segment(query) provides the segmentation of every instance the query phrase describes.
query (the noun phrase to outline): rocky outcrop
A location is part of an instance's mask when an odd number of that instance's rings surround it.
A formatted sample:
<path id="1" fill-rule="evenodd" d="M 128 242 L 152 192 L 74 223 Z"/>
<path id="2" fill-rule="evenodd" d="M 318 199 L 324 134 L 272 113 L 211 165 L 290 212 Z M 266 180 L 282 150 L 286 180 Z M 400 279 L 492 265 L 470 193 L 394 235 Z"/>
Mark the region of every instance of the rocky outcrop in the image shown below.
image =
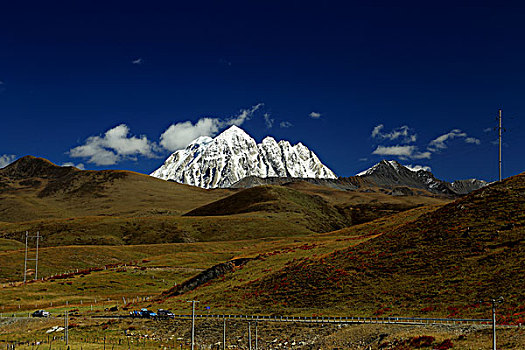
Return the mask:
<path id="1" fill-rule="evenodd" d="M 238 258 L 214 266 L 204 271 L 180 284 L 173 287 L 167 291 L 165 291 L 161 296 L 167 297 L 180 295 L 195 289 L 200 286 L 236 269 L 241 267 L 251 260 L 253 260 L 256 258 Z"/>

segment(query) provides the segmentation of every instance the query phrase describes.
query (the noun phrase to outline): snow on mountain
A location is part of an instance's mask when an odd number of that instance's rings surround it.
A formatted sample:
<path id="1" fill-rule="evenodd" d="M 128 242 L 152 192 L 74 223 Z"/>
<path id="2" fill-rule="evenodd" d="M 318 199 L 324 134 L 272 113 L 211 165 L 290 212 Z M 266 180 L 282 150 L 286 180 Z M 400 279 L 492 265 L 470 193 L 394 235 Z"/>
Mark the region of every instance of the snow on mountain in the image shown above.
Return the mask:
<path id="1" fill-rule="evenodd" d="M 404 166 L 396 161 L 389 161 L 383 160 L 370 168 L 357 174 L 356 176 L 365 178 L 375 183 L 380 186 L 388 187 L 401 186 L 405 186 L 424 189 L 434 193 L 450 194 L 452 195 L 465 194 L 482 187 L 486 186 L 487 182 L 475 179 L 454 181 L 452 184 L 438 179 L 430 172 L 428 167 L 414 166 Z"/>
<path id="2" fill-rule="evenodd" d="M 243 130 L 236 126 L 232 126 L 214 138 L 208 137 L 199 137 L 182 150 L 178 150 L 168 157 L 163 165 L 150 175 L 158 178 L 206 188 L 227 187 L 247 176 L 274 177 L 328 178 L 333 179 L 338 178 L 329 168 L 322 164 L 316 155 L 301 143 L 292 146 L 288 141 L 282 140 L 278 142 L 273 138 L 268 136 L 259 144 Z"/>

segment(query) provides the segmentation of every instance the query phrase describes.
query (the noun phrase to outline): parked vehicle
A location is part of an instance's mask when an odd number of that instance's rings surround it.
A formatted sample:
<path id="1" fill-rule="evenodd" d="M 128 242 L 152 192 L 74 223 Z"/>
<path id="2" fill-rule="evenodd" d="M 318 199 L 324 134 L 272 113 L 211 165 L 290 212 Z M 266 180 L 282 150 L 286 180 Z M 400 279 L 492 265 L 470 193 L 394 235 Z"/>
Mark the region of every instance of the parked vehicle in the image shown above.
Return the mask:
<path id="1" fill-rule="evenodd" d="M 156 313 L 145 308 L 144 307 L 141 311 L 142 317 L 147 318 L 152 318 L 157 317 L 157 315 Z"/>
<path id="2" fill-rule="evenodd" d="M 140 311 L 136 311 L 137 310 L 133 311 L 130 311 L 130 316 L 133 318 L 137 318 L 141 317 Z"/>
<path id="3" fill-rule="evenodd" d="M 158 309 L 157 312 L 157 316 L 160 318 L 174 318 L 174 314 L 169 310 L 162 309 Z"/>
<path id="4" fill-rule="evenodd" d="M 134 318 L 153 318 L 157 317 L 157 313 L 156 313 L 145 308 L 143 308 L 139 311 L 132 311 L 130 312 L 130 316 Z"/>
<path id="5" fill-rule="evenodd" d="M 34 317 L 49 317 L 51 315 L 50 312 L 43 310 L 38 310 L 34 312 L 33 312 L 31 316 Z"/>

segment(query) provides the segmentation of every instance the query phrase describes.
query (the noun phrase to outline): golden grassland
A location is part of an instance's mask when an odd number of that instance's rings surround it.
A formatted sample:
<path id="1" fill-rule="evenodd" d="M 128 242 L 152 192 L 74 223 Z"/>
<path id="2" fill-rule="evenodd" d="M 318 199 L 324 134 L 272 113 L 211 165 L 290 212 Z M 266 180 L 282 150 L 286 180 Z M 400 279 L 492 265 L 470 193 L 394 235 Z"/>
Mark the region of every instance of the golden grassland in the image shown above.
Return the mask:
<path id="1" fill-rule="evenodd" d="M 40 163 L 36 167 L 45 167 L 50 174 L 27 181 L 1 171 L 0 272 L 0 312 L 22 316 L 35 309 L 45 308 L 57 315 L 72 307 L 85 315 L 107 314 L 106 308 L 118 305 L 122 314 L 139 307 L 169 308 L 176 312 L 188 312 L 187 299 L 200 300 L 199 310 L 215 313 L 238 313 L 268 315 L 468 317 L 487 318 L 491 314 L 489 305 L 478 300 L 503 295 L 506 302 L 499 307 L 498 322 L 505 324 L 524 323 L 525 311 L 524 279 L 525 175 L 515 176 L 454 201 L 426 196 L 388 196 L 382 192 L 362 193 L 336 190 L 300 183 L 282 187 L 266 186 L 251 189 L 206 191 L 127 172 L 82 172 Z M 152 333 L 153 326 L 148 321 L 120 322 L 98 321 L 77 316 L 74 345 L 105 335 L 115 341 L 111 345 L 115 350 L 122 347 L 111 334 L 116 335 L 133 326 L 143 333 Z M 24 230 L 39 230 L 45 237 L 39 260 L 39 277 L 45 279 L 22 284 L 24 247 L 20 240 Z M 348 339 L 375 340 L 379 348 L 378 329 L 355 326 L 324 335 L 318 342 L 320 348 L 346 347 L 357 348 Z M 252 259 L 247 263 L 217 278 L 204 281 L 196 288 L 181 295 L 170 294 L 173 287 L 216 265 L 240 257 Z M 482 329 L 469 330 L 435 329 L 433 345 L 451 338 L 457 348 L 483 348 L 490 335 Z M 0 323 L 1 340 L 14 339 L 27 340 L 43 334 L 53 319 L 14 323 Z M 407 342 L 424 331 L 404 328 L 390 331 L 381 341 L 388 342 L 391 349 L 415 348 Z M 502 330 L 505 348 L 519 349 L 523 344 L 523 330 Z M 140 343 L 141 347 L 160 347 L 163 342 Z M 177 333 L 163 326 L 163 338 Z M 82 348 L 100 348 L 100 343 L 88 342 Z M 34 162 L 25 165 L 24 171 L 30 173 L 35 166 Z M 129 340 L 140 341 L 138 336 Z"/>
<path id="2" fill-rule="evenodd" d="M 390 196 L 380 192 L 352 192 L 299 183 L 289 187 L 265 186 L 243 190 L 231 190 L 223 189 L 207 190 L 157 179 L 148 176 L 127 171 L 82 171 L 69 167 L 59 167 L 43 159 L 26 157 L 9 167 L 0 170 L 0 237 L 22 241 L 25 231 L 39 232 L 46 238 L 40 243 L 44 246 L 71 245 L 111 245 L 211 241 L 311 234 L 331 231 L 351 225 L 368 221 L 419 206 L 444 204 L 449 200 L 428 195 L 406 196 Z"/>

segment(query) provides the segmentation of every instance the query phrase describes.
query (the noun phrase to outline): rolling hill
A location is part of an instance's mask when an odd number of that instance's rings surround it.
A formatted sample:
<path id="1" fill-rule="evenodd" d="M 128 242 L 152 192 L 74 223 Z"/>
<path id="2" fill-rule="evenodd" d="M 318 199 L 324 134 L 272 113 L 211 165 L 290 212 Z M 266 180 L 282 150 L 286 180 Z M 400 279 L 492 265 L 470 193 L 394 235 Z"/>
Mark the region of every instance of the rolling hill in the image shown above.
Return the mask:
<path id="1" fill-rule="evenodd" d="M 506 299 L 500 310 L 499 322 L 522 323 L 525 312 L 525 276 L 522 268 L 525 264 L 525 173 L 483 188 L 444 206 L 408 217 L 409 211 L 323 235 L 334 237 L 338 245 L 297 245 L 284 250 L 264 253 L 235 273 L 226 275 L 222 280 L 213 281 L 183 297 L 189 297 L 228 307 L 244 308 L 278 313 L 284 309 L 300 314 L 311 312 L 341 312 L 366 315 L 402 315 L 453 317 L 487 317 L 488 305 L 477 301 L 502 296 Z M 398 224 L 387 224 L 396 219 Z"/>
<path id="2" fill-rule="evenodd" d="M 27 156 L 0 170 L 0 237 L 21 240 L 25 231 L 39 231 L 44 237 L 43 246 L 65 245 L 100 244 L 113 245 L 229 240 L 236 239 L 307 234 L 330 231 L 423 205 L 445 203 L 447 199 L 423 195 L 391 196 L 386 194 L 346 191 L 305 183 L 295 183 L 289 186 L 265 186 L 249 189 L 219 189 L 209 190 L 157 179 L 149 176 L 127 171 L 84 171 L 71 167 L 60 167 L 44 159 Z"/>
<path id="3" fill-rule="evenodd" d="M 187 299 L 200 300 L 198 313 L 209 307 L 212 313 L 242 313 L 308 316 L 360 316 L 489 317 L 490 306 L 477 300 L 503 295 L 505 302 L 498 309 L 498 323 L 520 323 L 525 313 L 524 277 L 522 271 L 525 260 L 523 245 L 525 218 L 524 214 L 525 174 L 488 186 L 448 204 L 423 205 L 382 216 L 374 220 L 328 232 L 304 234 L 297 231 L 310 216 L 322 220 L 331 216 L 348 221 L 339 205 L 347 203 L 371 205 L 375 203 L 366 193 L 346 192 L 299 182 L 281 186 L 264 186 L 236 192 L 205 204 L 173 218 L 179 220 L 193 220 L 193 225 L 207 221 L 213 224 L 223 219 L 225 231 L 234 232 L 234 220 L 241 220 L 240 230 L 246 234 L 246 220 L 251 219 L 254 231 L 261 225 L 266 229 L 283 225 L 282 229 L 295 227 L 282 236 L 233 240 L 234 235 L 223 241 L 152 245 L 72 246 L 48 247 L 42 249 L 41 275 L 46 279 L 25 284 L 11 281 L 20 280 L 24 252 L 20 243 L 9 239 L 0 239 L 0 279 L 4 284 L 0 292 L 0 304 L 11 312 L 20 312 L 53 305 L 57 313 L 63 311 L 65 301 L 87 315 L 100 315 L 107 306 L 126 298 L 125 311 L 141 307 L 170 308 L 177 312 L 188 312 Z M 454 335 L 454 344 L 482 344 L 490 338 L 488 330 L 444 326 L 439 330 Z M 506 341 L 523 338 L 522 330 L 502 330 Z M 409 338 L 403 331 L 388 336 L 390 343 Z M 220 272 L 220 267 L 233 260 L 246 262 Z M 91 324 L 93 333 L 106 329 L 106 323 Z M 395 200 L 411 200 L 412 196 L 390 196 L 374 193 Z M 414 337 L 436 331 L 423 327 Z M 261 220 L 265 215 L 276 226 L 265 226 Z M 341 336 L 345 337 L 356 328 L 345 327 Z M 385 332 L 385 327 L 373 331 L 376 338 Z M 89 321 L 79 319 L 83 330 Z M 200 276 L 213 276 L 210 280 L 199 280 Z M 40 327 L 36 332 L 44 333 L 47 328 Z M 202 230 L 204 239 L 210 231 Z M 290 219 L 295 215 L 299 225 Z M 520 344 L 511 346 L 505 348 L 520 348 Z M 91 312 L 88 303 L 95 303 Z M 109 297 L 113 301 L 101 303 Z"/>
<path id="4" fill-rule="evenodd" d="M 128 171 L 85 171 L 70 167 L 60 167 L 42 158 L 27 156 L 0 170 L 0 222 L 17 222 L 40 219 L 56 219 L 83 216 L 118 216 L 179 215 L 191 209 L 229 195 L 232 191 L 226 190 L 210 191 L 195 187 L 161 180 L 145 175 Z"/>
<path id="5" fill-rule="evenodd" d="M 409 311 L 416 314 L 434 313 L 456 315 L 480 314 L 484 311 L 476 301 L 501 296 L 505 298 L 506 317 L 525 311 L 525 275 L 521 272 L 525 262 L 525 200 L 525 173 L 477 191 L 463 198 L 389 231 L 380 232 L 377 237 L 357 246 L 335 251 L 325 256 L 301 259 L 278 271 L 245 287 L 251 300 L 259 304 L 270 305 L 280 302 L 295 308 L 314 307 L 321 309 L 333 307 L 340 300 L 348 300 L 356 308 L 378 314 L 389 314 Z"/>

